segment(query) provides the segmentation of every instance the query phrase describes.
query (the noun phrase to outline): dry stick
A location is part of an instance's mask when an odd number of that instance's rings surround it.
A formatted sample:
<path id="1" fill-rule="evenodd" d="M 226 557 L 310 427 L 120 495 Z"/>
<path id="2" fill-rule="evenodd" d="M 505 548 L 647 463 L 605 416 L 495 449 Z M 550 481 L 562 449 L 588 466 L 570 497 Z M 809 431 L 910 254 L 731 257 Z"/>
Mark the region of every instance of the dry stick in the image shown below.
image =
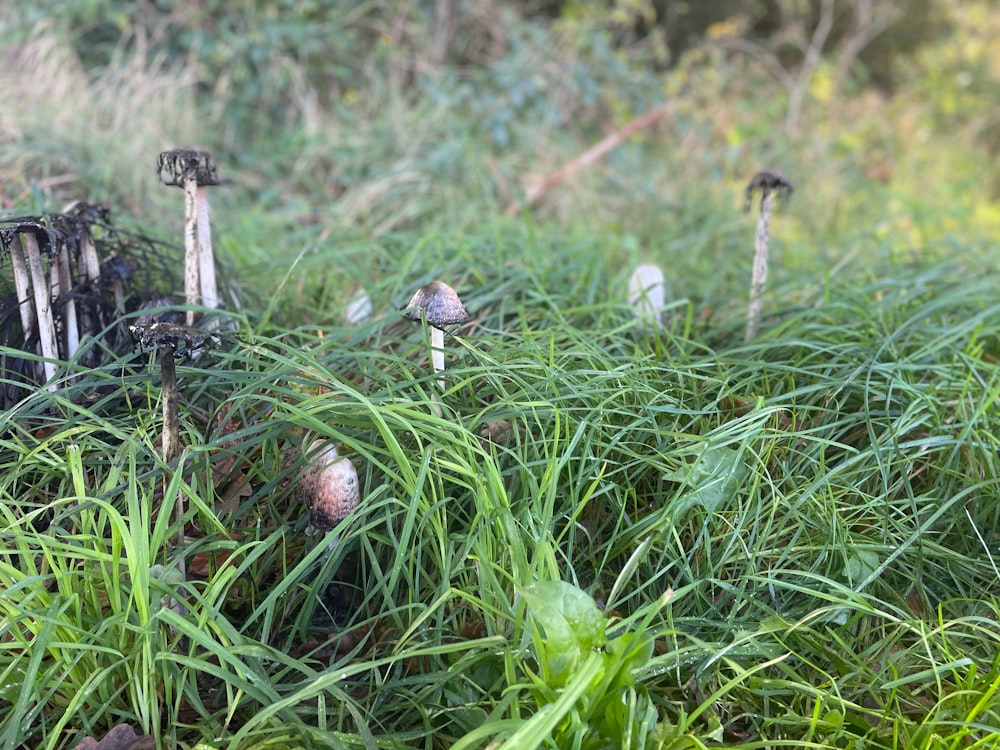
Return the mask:
<path id="1" fill-rule="evenodd" d="M 669 103 L 664 103 L 641 115 L 608 135 L 589 149 L 537 184 L 526 190 L 525 201 L 515 202 L 508 206 L 503 214 L 508 217 L 516 216 L 527 206 L 531 206 L 552 189 L 573 176 L 578 172 L 594 164 L 630 137 L 667 116 L 671 110 Z"/>
<path id="2" fill-rule="evenodd" d="M 52 382 L 57 370 L 56 359 L 58 358 L 54 323 L 51 307 L 50 291 L 42 263 L 40 249 L 34 232 L 28 231 L 20 235 L 22 245 L 27 252 L 29 269 L 31 273 L 38 327 L 38 331 L 42 355 L 45 359 L 43 366 L 48 391 L 56 392 L 57 386 Z"/>
<path id="3" fill-rule="evenodd" d="M 750 297 L 745 336 L 745 341 L 750 342 L 758 333 L 763 304 L 763 293 L 765 288 L 767 277 L 769 234 L 769 226 L 774 194 L 770 189 L 765 188 L 761 200 L 760 216 L 758 220 L 755 241 L 755 253 L 753 261 Z"/>

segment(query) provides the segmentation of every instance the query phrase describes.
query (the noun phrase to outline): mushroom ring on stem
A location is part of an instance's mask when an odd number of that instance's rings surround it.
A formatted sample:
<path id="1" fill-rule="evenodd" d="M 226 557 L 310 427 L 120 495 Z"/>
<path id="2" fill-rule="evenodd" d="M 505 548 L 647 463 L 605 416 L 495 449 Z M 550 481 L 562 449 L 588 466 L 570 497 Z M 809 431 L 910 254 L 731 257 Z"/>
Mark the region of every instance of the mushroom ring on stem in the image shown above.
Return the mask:
<path id="1" fill-rule="evenodd" d="M 445 385 L 442 373 L 445 369 L 444 356 L 444 329 L 449 326 L 467 322 L 470 317 L 456 291 L 449 285 L 436 279 L 416 291 L 403 311 L 403 316 L 410 320 L 417 321 L 425 320 L 431 328 L 431 348 L 433 372 L 438 376 L 439 387 L 443 390 Z"/>

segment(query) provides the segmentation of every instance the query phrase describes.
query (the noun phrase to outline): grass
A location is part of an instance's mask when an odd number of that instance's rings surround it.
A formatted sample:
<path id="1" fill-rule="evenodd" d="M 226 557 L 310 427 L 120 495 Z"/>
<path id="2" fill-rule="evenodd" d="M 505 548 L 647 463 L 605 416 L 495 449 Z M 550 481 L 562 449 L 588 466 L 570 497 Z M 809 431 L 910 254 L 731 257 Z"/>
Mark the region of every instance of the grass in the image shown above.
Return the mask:
<path id="1" fill-rule="evenodd" d="M 0 130 L 1 200 L 18 214 L 52 209 L 82 194 L 111 203 L 116 222 L 156 235 L 180 237 L 177 194 L 154 181 L 157 152 L 190 141 L 214 151 L 227 184 L 211 195 L 220 276 L 243 301 L 233 318 L 240 335 L 201 359 L 179 362 L 182 454 L 171 466 L 159 459 L 161 385 L 153 359 L 110 351 L 98 369 L 63 362 L 60 391 L 32 393 L 0 415 L 0 748 L 63 749 L 127 721 L 165 748 L 293 748 L 990 748 L 1000 735 L 1000 505 L 997 226 L 976 122 L 947 131 L 936 114 L 976 47 L 948 38 L 891 99 L 810 92 L 798 140 L 775 134 L 787 95 L 755 64 L 704 48 L 658 79 L 606 49 L 508 23 L 492 68 L 403 59 L 421 46 L 388 24 L 374 4 L 371 55 L 335 105 L 309 88 L 309 68 L 291 54 L 256 84 L 288 121 L 226 119 L 258 107 L 234 77 L 205 92 L 196 59 L 130 53 L 133 43 L 183 31 L 183 17 L 124 33 L 108 64 L 86 69 L 49 21 L 22 35 L 1 23 L 11 41 Z M 739 214 L 745 182 L 760 166 L 790 167 L 796 194 L 774 216 L 771 272 L 760 336 L 743 343 L 754 218 Z M 328 535 L 310 534 L 308 512 L 294 496 L 305 447 L 327 439 L 359 469 L 364 503 Z M 666 91 L 676 113 L 548 195 L 528 216 L 497 219 L 533 177 L 550 174 Z M 415 288 L 437 277 L 452 283 L 475 318 L 446 338 L 447 388 L 440 394 L 428 355 L 428 332 L 398 315 Z M 643 260 L 665 267 L 672 299 L 663 330 L 641 331 L 625 303 L 628 273 Z M 373 298 L 373 319 L 348 328 L 343 310 L 360 287 Z M 183 550 L 172 513 L 178 492 L 186 499 Z M 416 39 L 431 28 L 414 16 L 402 26 Z"/>
<path id="2" fill-rule="evenodd" d="M 989 747 L 999 731 L 997 315 L 995 278 L 970 274 L 974 255 L 908 265 L 889 261 L 781 280 L 772 291 L 761 337 L 742 343 L 743 297 L 726 302 L 708 279 L 692 285 L 690 300 L 677 297 L 670 326 L 654 335 L 639 332 L 617 292 L 617 256 L 590 241 L 522 223 L 482 227 L 450 252 L 441 236 L 397 236 L 377 251 L 391 272 L 370 287 L 378 315 L 355 329 L 323 323 L 287 329 L 285 303 L 314 309 L 315 299 L 281 303 L 241 320 L 242 340 L 208 359 L 182 364 L 182 443 L 187 447 L 175 467 L 159 460 L 156 377 L 143 361 L 108 365 L 56 393 L 35 393 L 3 416 L 0 742 L 5 747 L 63 747 L 129 721 L 161 740 L 210 747 Z M 305 534 L 306 509 L 298 506 L 292 484 L 304 467 L 301 452 L 316 436 L 334 441 L 359 469 L 366 499 L 328 551 L 325 538 Z M 537 581 L 565 581 L 600 602 L 607 645 L 586 650 L 563 686 L 553 685 L 547 666 L 555 636 L 537 625 L 527 588 Z M 446 341 L 448 386 L 435 410 L 425 334 L 396 313 L 414 287 L 436 275 L 450 278 L 476 320 Z M 176 576 L 172 503 L 160 502 L 180 490 L 187 496 L 188 581 Z M 170 595 L 185 602 L 182 614 L 164 605 Z M 317 266 L 337 252 L 317 250 Z"/>

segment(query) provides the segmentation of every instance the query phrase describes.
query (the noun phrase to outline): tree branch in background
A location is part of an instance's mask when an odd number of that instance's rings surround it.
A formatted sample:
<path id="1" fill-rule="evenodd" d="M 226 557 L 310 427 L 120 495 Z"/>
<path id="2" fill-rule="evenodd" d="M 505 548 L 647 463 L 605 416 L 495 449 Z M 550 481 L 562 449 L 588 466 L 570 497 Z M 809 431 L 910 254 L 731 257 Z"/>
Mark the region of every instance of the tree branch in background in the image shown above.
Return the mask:
<path id="1" fill-rule="evenodd" d="M 802 104 L 811 79 L 821 59 L 823 48 L 832 30 L 834 21 L 834 0 L 822 0 L 819 20 L 805 52 L 805 56 L 798 77 L 789 93 L 789 100 L 786 113 L 785 130 L 787 134 L 794 134 L 797 129 L 801 113 Z"/>
<path id="2" fill-rule="evenodd" d="M 504 216 L 510 217 L 518 215 L 525 207 L 530 207 L 554 188 L 571 178 L 582 170 L 591 166 L 632 136 L 649 127 L 669 114 L 671 110 L 669 103 L 663 103 L 634 119 L 612 132 L 586 151 L 566 164 L 557 171 L 526 190 L 524 201 L 511 203 L 504 212 Z"/>

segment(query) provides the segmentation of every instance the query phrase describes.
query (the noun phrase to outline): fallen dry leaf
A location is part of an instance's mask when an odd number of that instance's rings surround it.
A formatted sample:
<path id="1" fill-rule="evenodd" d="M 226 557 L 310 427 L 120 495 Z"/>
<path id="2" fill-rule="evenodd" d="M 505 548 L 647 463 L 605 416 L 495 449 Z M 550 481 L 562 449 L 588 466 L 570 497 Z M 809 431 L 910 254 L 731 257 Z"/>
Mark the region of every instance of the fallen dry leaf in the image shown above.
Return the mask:
<path id="1" fill-rule="evenodd" d="M 119 724 L 114 727 L 99 741 L 89 737 L 85 738 L 76 746 L 76 750 L 156 750 L 153 737 L 146 735 L 137 735 L 132 727 L 127 724 Z"/>

